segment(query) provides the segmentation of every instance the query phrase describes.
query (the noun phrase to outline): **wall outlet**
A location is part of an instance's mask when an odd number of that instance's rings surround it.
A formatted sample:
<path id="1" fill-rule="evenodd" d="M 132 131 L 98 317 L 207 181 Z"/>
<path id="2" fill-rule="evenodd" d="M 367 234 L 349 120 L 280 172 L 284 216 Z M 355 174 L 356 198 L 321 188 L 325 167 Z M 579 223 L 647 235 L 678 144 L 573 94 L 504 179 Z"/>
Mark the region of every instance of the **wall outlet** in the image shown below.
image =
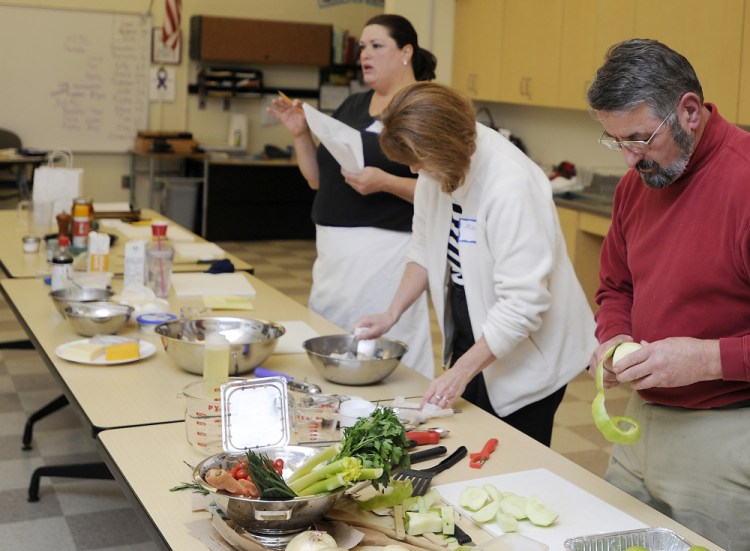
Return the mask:
<path id="1" fill-rule="evenodd" d="M 129 175 L 122 175 L 121 180 L 121 188 L 124 189 L 129 189 L 131 186 L 131 176 Z"/>

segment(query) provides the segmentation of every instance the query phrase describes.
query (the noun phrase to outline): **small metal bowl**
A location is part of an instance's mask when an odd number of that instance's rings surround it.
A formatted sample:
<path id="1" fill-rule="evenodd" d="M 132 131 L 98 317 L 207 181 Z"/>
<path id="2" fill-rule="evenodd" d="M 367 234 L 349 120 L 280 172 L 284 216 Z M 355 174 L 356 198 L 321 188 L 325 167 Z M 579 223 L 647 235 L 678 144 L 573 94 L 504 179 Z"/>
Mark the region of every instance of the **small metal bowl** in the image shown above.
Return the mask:
<path id="1" fill-rule="evenodd" d="M 88 337 L 101 334 L 113 334 L 120 330 L 129 320 L 134 310 L 133 306 L 108 302 L 70 302 L 63 312 L 64 316 L 78 334 Z"/>
<path id="2" fill-rule="evenodd" d="M 210 333 L 220 333 L 230 342 L 231 367 L 229 375 L 234 376 L 251 372 L 272 354 L 279 339 L 285 332 L 285 328 L 277 323 L 263 320 L 227 317 L 211 317 L 171 321 L 156 326 L 155 333 L 160 336 L 164 348 L 168 356 L 183 370 L 199 375 L 203 373 L 203 367 L 206 335 Z"/>
<path id="3" fill-rule="evenodd" d="M 337 499 L 344 493 L 344 489 L 333 493 L 294 498 L 290 500 L 266 500 L 232 495 L 222 490 L 217 490 L 205 482 L 204 475 L 211 468 L 231 469 L 237 462 L 237 456 L 225 453 L 220 453 L 204 460 L 195 467 L 193 475 L 195 482 L 209 491 L 219 508 L 232 520 L 251 533 L 272 536 L 281 536 L 298 532 L 307 529 L 332 509 Z M 294 446 L 282 446 L 273 448 L 261 448 L 254 451 L 266 454 L 271 460 L 284 459 L 284 471 L 283 475 L 285 479 L 308 458 L 320 451 L 313 448 Z"/>
<path id="4" fill-rule="evenodd" d="M 395 370 L 404 354 L 408 351 L 408 346 L 403 342 L 386 337 L 380 337 L 377 341 L 375 358 L 371 359 L 354 359 L 349 351 L 354 336 L 349 334 L 314 337 L 302 343 L 312 364 L 325 379 L 338 384 L 355 386 L 372 384 L 382 381 Z"/>
<path id="5" fill-rule="evenodd" d="M 70 303 L 95 302 L 102 302 L 109 301 L 114 294 L 114 292 L 108 289 L 79 287 L 74 285 L 67 288 L 54 291 L 50 293 L 53 303 L 60 314 L 64 316 L 65 309 Z"/>

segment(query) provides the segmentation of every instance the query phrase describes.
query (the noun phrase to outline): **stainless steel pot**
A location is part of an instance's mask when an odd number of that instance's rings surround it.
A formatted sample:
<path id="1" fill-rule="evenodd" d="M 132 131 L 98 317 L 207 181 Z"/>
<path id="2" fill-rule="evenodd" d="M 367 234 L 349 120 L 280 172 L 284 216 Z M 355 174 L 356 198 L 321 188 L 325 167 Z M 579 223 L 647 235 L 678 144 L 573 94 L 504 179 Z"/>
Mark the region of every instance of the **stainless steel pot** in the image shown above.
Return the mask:
<path id="1" fill-rule="evenodd" d="M 343 489 L 337 493 L 295 498 L 291 500 L 263 500 L 231 495 L 221 490 L 217 490 L 206 483 L 204 479 L 205 473 L 212 468 L 230 469 L 238 461 L 238 456 L 222 453 L 206 458 L 194 468 L 194 481 L 211 492 L 218 507 L 232 520 L 251 533 L 270 536 L 278 536 L 299 532 L 306 529 L 319 520 L 333 507 L 337 499 L 344 493 Z M 280 458 L 284 460 L 284 479 L 302 463 L 320 450 L 297 446 L 283 446 L 283 447 L 259 449 L 254 451 L 266 454 L 272 460 Z"/>

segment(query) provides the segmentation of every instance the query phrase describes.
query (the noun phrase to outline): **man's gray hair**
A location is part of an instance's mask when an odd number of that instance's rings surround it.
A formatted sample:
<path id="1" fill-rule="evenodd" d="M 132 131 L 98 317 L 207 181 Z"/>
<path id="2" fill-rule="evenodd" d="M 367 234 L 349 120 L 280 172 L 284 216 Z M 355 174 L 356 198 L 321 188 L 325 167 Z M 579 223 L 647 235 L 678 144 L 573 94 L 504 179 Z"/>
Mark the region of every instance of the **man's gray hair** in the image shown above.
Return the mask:
<path id="1" fill-rule="evenodd" d="M 686 58 L 658 41 L 647 39 L 630 39 L 609 47 L 604 64 L 597 71 L 587 93 L 587 100 L 591 110 L 626 113 L 645 103 L 656 117 L 665 118 L 685 93 L 692 92 L 698 95 L 703 103 L 702 87 L 692 66 Z"/>

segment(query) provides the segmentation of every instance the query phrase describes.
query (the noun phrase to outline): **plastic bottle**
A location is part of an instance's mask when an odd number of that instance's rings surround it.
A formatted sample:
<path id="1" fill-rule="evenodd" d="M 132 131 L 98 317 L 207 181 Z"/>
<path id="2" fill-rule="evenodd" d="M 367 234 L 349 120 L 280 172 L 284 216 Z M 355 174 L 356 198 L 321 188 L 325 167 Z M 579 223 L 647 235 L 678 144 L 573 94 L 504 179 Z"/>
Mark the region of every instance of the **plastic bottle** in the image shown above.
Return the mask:
<path id="1" fill-rule="evenodd" d="M 203 379 L 225 379 L 229 377 L 230 349 L 230 344 L 227 338 L 219 333 L 210 333 L 206 335 L 204 343 L 204 352 Z"/>
<path id="2" fill-rule="evenodd" d="M 51 276 L 51 290 L 55 291 L 72 286 L 73 264 L 73 258 L 69 250 L 70 241 L 67 235 L 59 236 L 58 246 L 51 260 L 52 265 Z"/>
<path id="3" fill-rule="evenodd" d="M 167 230 L 167 223 L 163 221 L 156 221 L 152 223 L 152 241 L 146 245 L 146 283 L 148 287 L 152 289 L 157 297 L 164 298 L 168 296 L 174 256 L 175 250 L 167 238 L 166 234 Z"/>

